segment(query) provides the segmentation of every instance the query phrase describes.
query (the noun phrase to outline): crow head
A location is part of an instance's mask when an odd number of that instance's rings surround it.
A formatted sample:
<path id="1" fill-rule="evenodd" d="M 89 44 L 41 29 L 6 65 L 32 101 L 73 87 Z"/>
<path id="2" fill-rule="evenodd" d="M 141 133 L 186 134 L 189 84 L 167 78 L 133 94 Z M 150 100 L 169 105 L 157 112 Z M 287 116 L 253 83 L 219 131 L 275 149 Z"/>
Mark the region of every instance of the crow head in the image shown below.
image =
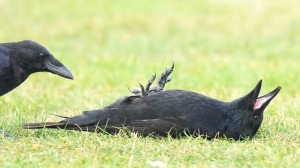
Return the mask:
<path id="1" fill-rule="evenodd" d="M 46 48 L 39 44 L 33 41 L 27 40 L 26 40 L 14 43 L 10 43 L 10 45 L 6 45 L 6 47 L 10 49 L 14 56 L 18 65 L 22 67 L 28 74 L 36 72 L 40 72 L 44 71 L 53 73 L 69 79 L 73 79 L 73 76 L 69 70 L 50 53 Z"/>
<path id="2" fill-rule="evenodd" d="M 281 88 L 280 86 L 275 89 L 269 93 L 263 96 L 259 97 L 258 98 L 262 84 L 262 80 L 260 80 L 254 89 L 249 93 L 241 98 L 238 99 L 232 102 L 232 108 L 234 108 L 234 110 L 239 119 L 238 120 L 239 126 L 241 129 L 240 136 L 254 136 L 259 128 L 262 122 L 263 118 L 263 113 L 265 109 L 273 98 L 277 95 Z"/>

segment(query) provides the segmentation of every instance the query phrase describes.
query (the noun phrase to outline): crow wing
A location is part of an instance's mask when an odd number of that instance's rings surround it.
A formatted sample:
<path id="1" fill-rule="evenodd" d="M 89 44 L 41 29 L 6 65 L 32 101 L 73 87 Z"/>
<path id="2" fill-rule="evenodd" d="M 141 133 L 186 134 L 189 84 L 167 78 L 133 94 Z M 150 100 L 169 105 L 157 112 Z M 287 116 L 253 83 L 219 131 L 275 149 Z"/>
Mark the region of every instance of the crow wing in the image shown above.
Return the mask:
<path id="1" fill-rule="evenodd" d="M 138 120 L 130 122 L 125 124 L 125 127 L 131 131 L 136 132 L 143 135 L 143 136 L 147 136 L 153 134 L 161 136 L 167 136 L 168 134 L 172 136 L 176 136 L 180 134 L 178 133 L 183 133 L 187 128 L 187 122 L 188 122 L 186 118 L 178 116 L 179 117 L 166 117 L 155 119 Z"/>
<path id="2" fill-rule="evenodd" d="M 13 78 L 14 80 L 14 76 L 13 65 L 12 64 L 9 56 L 9 52 L 4 47 L 0 46 L 0 96 L 1 96 L 13 89 L 15 86 L 13 82 L 12 84 Z"/>

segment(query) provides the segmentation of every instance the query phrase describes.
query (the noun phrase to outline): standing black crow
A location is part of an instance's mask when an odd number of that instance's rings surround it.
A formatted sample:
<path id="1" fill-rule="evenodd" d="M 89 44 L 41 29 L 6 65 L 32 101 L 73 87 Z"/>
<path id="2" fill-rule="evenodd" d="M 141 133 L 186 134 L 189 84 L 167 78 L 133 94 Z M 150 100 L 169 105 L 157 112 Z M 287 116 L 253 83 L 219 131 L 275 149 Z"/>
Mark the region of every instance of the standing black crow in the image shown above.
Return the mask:
<path id="1" fill-rule="evenodd" d="M 104 131 L 110 133 L 117 133 L 123 126 L 131 131 L 136 132 L 144 136 L 151 135 L 165 136 L 169 135 L 174 136 L 183 135 L 202 135 L 208 138 L 213 138 L 223 136 L 237 140 L 244 137 L 251 137 L 256 134 L 263 120 L 263 112 L 272 99 L 276 96 L 280 89 L 279 87 L 264 96 L 258 97 L 263 81 L 259 81 L 255 88 L 251 92 L 244 96 L 231 102 L 223 102 L 194 92 L 182 90 L 171 90 L 163 91 L 163 87 L 166 82 L 171 80 L 168 77 L 174 68 L 170 68 L 163 73 L 158 83 L 158 86 L 153 89 L 149 88 L 155 77 L 155 75 L 150 79 L 146 88 L 141 85 L 141 89 L 134 92 L 135 95 L 122 98 L 111 104 L 101 109 L 83 112 L 83 114 L 71 117 L 64 117 L 64 120 L 57 122 L 34 123 L 26 124 L 22 128 L 29 129 L 52 128 L 60 128 L 69 130 L 94 131 Z"/>
<path id="2" fill-rule="evenodd" d="M 69 70 L 60 62 L 56 59 L 54 57 L 46 48 L 37 43 L 33 41 L 28 40 L 24 40 L 24 41 L 8 43 L 0 43 L 0 96 L 4 95 L 15 88 L 27 79 L 30 74 L 37 72 L 50 72 L 61 76 L 69 79 L 73 79 L 73 76 Z"/>

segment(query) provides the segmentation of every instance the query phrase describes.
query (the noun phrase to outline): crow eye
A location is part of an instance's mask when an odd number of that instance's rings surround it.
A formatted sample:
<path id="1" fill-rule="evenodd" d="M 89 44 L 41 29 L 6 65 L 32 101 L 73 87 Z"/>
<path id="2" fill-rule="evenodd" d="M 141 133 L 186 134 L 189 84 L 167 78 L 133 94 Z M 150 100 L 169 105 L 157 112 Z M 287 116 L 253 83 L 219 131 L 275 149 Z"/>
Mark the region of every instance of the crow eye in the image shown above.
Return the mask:
<path id="1" fill-rule="evenodd" d="M 256 115 L 255 114 L 254 119 L 258 119 L 260 117 Z"/>
<path id="2" fill-rule="evenodd" d="M 38 61 L 42 61 L 48 56 L 43 53 L 39 53 L 41 54 L 38 54 L 38 59 L 37 57 Z"/>

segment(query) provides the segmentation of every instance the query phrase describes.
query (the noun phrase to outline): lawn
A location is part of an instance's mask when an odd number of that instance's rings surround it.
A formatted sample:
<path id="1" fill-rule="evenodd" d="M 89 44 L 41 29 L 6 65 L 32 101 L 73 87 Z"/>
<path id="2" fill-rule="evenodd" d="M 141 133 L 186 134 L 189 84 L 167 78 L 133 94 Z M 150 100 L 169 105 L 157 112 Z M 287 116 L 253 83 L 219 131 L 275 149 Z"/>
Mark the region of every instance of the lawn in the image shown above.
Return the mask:
<path id="1" fill-rule="evenodd" d="M 0 129 L 13 133 L 14 138 L 0 137 L 0 167 L 152 167 L 148 161 L 161 161 L 168 167 L 300 167 L 300 67 L 300 19 L 299 4 L 297 0 L 247 1 L 227 0 L 195 1 L 162 1 L 154 0 L 140 1 L 136 0 L 126 1 L 98 1 L 94 0 L 88 1 L 34 0 L 30 1 L 14 0 L 0 0 L 0 42 L 16 41 L 31 39 L 44 45 L 73 72 L 75 80 L 67 80 L 51 74 L 41 73 L 34 74 L 18 88 L 0 98 Z M 259 80 L 263 79 L 262 95 L 281 85 L 282 90 L 265 111 L 264 120 L 257 135 L 252 139 L 237 141 L 218 139 L 211 141 L 200 138 L 187 137 L 183 139 L 140 137 L 133 134 L 129 137 L 122 134 L 110 135 L 59 130 L 23 130 L 20 126 L 25 122 L 56 121 L 60 119 L 50 114 L 56 114 L 68 116 L 78 114 L 85 110 L 97 109 L 109 104 L 118 98 L 130 94 L 127 88 L 138 87 L 138 82 L 145 83 L 154 72 L 160 73 L 166 67 L 171 65 L 172 61 L 176 62 L 172 81 L 166 85 L 166 89 L 182 89 L 195 91 L 225 101 L 231 101 L 249 92 Z"/>

